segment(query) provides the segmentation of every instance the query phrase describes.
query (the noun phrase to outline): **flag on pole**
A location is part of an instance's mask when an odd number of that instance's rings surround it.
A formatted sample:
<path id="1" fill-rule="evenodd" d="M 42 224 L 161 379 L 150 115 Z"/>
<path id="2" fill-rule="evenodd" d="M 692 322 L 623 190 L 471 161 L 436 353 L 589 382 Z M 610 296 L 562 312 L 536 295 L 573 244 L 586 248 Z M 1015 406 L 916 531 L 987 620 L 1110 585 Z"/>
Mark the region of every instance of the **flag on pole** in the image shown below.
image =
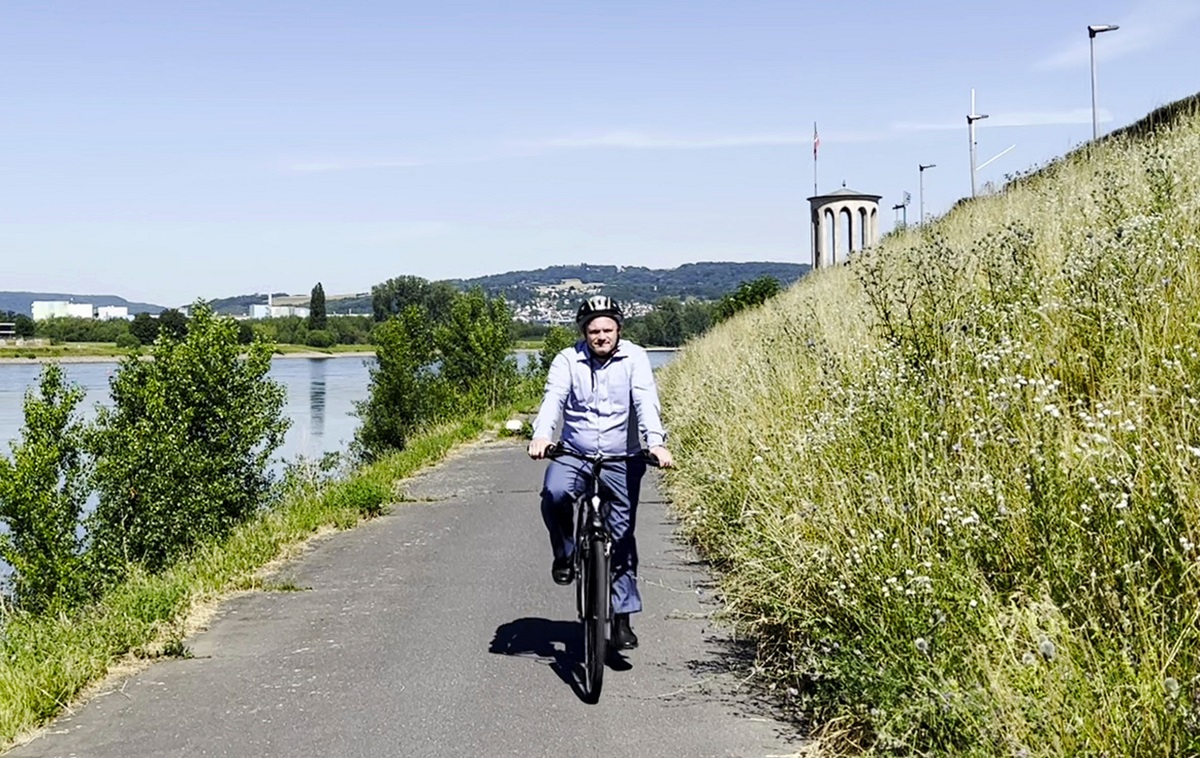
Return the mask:
<path id="1" fill-rule="evenodd" d="M 818 123 L 814 122 L 813 147 L 813 151 L 814 161 L 817 157 L 818 149 L 820 144 L 820 140 L 818 135 L 817 124 Z"/>

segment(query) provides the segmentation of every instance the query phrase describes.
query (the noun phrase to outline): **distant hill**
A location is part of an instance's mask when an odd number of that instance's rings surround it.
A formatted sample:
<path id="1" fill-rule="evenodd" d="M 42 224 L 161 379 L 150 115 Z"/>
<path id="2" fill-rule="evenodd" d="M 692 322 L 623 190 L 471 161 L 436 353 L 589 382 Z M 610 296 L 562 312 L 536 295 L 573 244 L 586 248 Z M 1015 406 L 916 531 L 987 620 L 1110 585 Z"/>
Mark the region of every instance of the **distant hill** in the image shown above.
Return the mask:
<path id="1" fill-rule="evenodd" d="M 269 296 L 265 293 L 254 293 L 210 300 L 208 303 L 216 313 L 227 315 L 242 316 L 248 313 L 251 305 L 262 305 L 267 303 Z M 327 295 L 327 313 L 336 314 L 370 315 L 372 311 L 371 297 L 369 293 L 363 294 L 351 295 Z M 272 304 L 278 305 L 309 306 L 310 294 L 292 295 L 281 292 L 270 294 Z"/>
<path id="2" fill-rule="evenodd" d="M 535 270 L 519 271 L 461 280 L 450 280 L 458 287 L 464 289 L 480 286 L 491 295 L 503 294 L 511 302 L 525 302 L 535 299 L 538 287 L 556 285 L 565 280 L 578 280 L 585 284 L 600 284 L 604 293 L 619 300 L 650 303 L 664 297 L 690 298 L 713 300 L 734 289 L 742 282 L 770 275 L 786 287 L 805 275 L 812 268 L 807 264 L 776 262 L 701 262 L 685 264 L 673 269 L 653 269 L 635 266 L 590 265 L 586 264 L 556 266 Z"/>
<path id="3" fill-rule="evenodd" d="M 207 301 L 216 313 L 228 315 L 244 315 L 248 313 L 251 305 L 267 303 L 268 295 L 263 293 L 256 293 L 252 294 L 241 295 Z M 286 293 L 272 293 L 271 298 L 286 297 Z"/>
<path id="4" fill-rule="evenodd" d="M 533 270 L 516 271 L 473 278 L 447 280 L 463 292 L 479 285 L 491 296 L 502 295 L 512 304 L 527 304 L 546 296 L 538 288 L 554 287 L 564 281 L 577 280 L 583 284 L 601 285 L 598 290 L 623 302 L 651 304 L 664 297 L 691 298 L 714 300 L 735 289 L 740 283 L 764 276 L 773 276 L 786 288 L 810 271 L 811 265 L 780 262 L 704 262 L 685 264 L 673 269 L 652 269 L 644 267 L 604 265 L 562 265 Z M 372 310 L 371 295 L 366 293 L 350 296 L 327 295 L 328 313 L 370 314 Z M 267 294 L 255 294 L 225 298 L 209 301 L 218 312 L 236 315 L 246 314 L 251 304 L 266 302 Z M 276 303 L 307 305 L 308 296 L 273 293 Z M 576 293 L 563 292 L 562 296 L 577 297 Z"/>
<path id="5" fill-rule="evenodd" d="M 111 295 L 98 295 L 34 292 L 0 291 L 0 312 L 9 311 L 32 316 L 32 301 L 67 301 L 81 303 L 90 303 L 95 306 L 126 306 L 130 314 L 141 312 L 157 314 L 166 309 L 164 306 L 146 303 L 128 301 L 122 297 Z"/>

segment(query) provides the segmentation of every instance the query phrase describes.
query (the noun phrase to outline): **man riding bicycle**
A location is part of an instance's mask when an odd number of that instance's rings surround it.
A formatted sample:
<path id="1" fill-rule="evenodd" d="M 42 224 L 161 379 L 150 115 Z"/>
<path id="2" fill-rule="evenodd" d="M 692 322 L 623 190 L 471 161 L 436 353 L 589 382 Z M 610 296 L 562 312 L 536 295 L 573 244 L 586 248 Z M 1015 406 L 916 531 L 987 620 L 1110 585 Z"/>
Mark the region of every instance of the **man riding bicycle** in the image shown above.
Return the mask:
<path id="1" fill-rule="evenodd" d="M 575 319 L 584 339 L 559 353 L 552 362 L 528 451 L 531 458 L 543 459 L 552 442 L 555 423 L 560 413 L 563 419 L 561 443 L 581 454 L 627 455 L 642 450 L 639 430 L 650 452 L 664 468 L 673 466 L 672 455 L 664 445 L 666 436 L 661 420 L 658 393 L 648 357 L 644 348 L 619 338 L 624 315 L 617 303 L 607 296 L 596 295 L 581 303 Z M 617 649 L 632 649 L 639 643 L 630 625 L 630 615 L 642 609 L 636 578 L 638 560 L 634 533 L 641 480 L 646 470 L 646 462 L 635 459 L 606 466 L 601 475 L 601 485 L 612 498 L 608 524 L 612 537 L 612 606 L 614 613 L 612 641 Z M 552 578 L 560 586 L 574 581 L 572 501 L 588 488 L 591 470 L 577 459 L 559 458 L 548 463 L 544 479 L 541 507 L 553 551 Z"/>

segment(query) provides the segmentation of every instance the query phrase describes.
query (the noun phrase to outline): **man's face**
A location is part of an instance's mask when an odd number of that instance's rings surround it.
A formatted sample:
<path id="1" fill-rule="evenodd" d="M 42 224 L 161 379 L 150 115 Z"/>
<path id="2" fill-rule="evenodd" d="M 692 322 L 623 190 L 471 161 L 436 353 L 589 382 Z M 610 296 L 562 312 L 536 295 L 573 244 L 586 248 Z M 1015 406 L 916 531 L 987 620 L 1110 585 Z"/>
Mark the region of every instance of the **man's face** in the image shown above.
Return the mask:
<path id="1" fill-rule="evenodd" d="M 585 338 L 590 349 L 595 356 L 602 359 L 610 356 L 615 348 L 619 332 L 619 328 L 615 319 L 605 316 L 601 316 L 593 319 L 588 323 L 585 329 Z"/>

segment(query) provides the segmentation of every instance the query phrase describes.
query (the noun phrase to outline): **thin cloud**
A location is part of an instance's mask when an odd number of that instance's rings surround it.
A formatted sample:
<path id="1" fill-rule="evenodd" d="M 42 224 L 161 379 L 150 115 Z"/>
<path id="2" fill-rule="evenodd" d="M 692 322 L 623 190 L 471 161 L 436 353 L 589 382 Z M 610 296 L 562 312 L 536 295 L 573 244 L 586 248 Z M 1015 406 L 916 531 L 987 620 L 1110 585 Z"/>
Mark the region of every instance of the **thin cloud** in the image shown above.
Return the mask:
<path id="1" fill-rule="evenodd" d="M 512 143 L 492 150 L 484 150 L 476 154 L 458 152 L 454 157 L 398 160 L 355 160 L 295 161 L 284 164 L 284 169 L 290 173 L 313 174 L 393 169 L 455 164 L 480 163 L 503 160 L 539 157 L 563 151 L 608 149 L 627 150 L 709 150 L 754 147 L 808 146 L 812 144 L 812 134 L 808 131 L 694 136 L 682 136 L 644 133 L 636 131 L 622 130 Z M 876 142 L 894 138 L 887 132 L 821 132 L 821 144 L 840 144 Z"/>
<path id="2" fill-rule="evenodd" d="M 704 150 L 749 147 L 811 145 L 813 137 L 809 132 L 779 133 L 762 133 L 696 136 L 656 135 L 633 131 L 614 131 L 600 134 L 556 138 L 528 144 L 528 146 L 545 150 L 594 149 L 665 150 Z M 822 142 L 842 143 L 875 141 L 884 139 L 886 135 L 879 133 L 841 133 L 821 134 Z"/>
<path id="3" fill-rule="evenodd" d="M 979 127 L 1023 127 L 1092 124 L 1091 108 L 1080 108 L 1060 111 L 993 113 L 985 120 L 977 121 Z M 896 130 L 905 132 L 954 130 L 966 127 L 966 113 L 961 118 L 951 121 L 917 123 L 903 122 L 893 125 Z M 1104 109 L 1098 109 L 1097 114 L 1098 121 L 1107 122 L 1112 121 L 1112 113 Z"/>
<path id="4" fill-rule="evenodd" d="M 383 169 L 408 168 L 428 165 L 426 161 L 410 160 L 379 160 L 375 161 L 303 161 L 290 163 L 285 166 L 286 170 L 296 173 L 323 173 Z"/>
<path id="5" fill-rule="evenodd" d="M 1192 0 L 1146 0 L 1120 18 L 1093 18 L 1090 23 L 1114 23 L 1120 26 L 1118 30 L 1102 35 L 1102 41 L 1097 41 L 1097 57 L 1102 54 L 1107 59 L 1113 59 L 1148 49 L 1182 32 L 1192 20 L 1200 16 L 1200 4 Z M 1080 28 L 1076 36 L 1059 50 L 1034 65 L 1037 70 L 1049 70 L 1087 67 L 1090 63 L 1090 45 L 1085 28 Z"/>

